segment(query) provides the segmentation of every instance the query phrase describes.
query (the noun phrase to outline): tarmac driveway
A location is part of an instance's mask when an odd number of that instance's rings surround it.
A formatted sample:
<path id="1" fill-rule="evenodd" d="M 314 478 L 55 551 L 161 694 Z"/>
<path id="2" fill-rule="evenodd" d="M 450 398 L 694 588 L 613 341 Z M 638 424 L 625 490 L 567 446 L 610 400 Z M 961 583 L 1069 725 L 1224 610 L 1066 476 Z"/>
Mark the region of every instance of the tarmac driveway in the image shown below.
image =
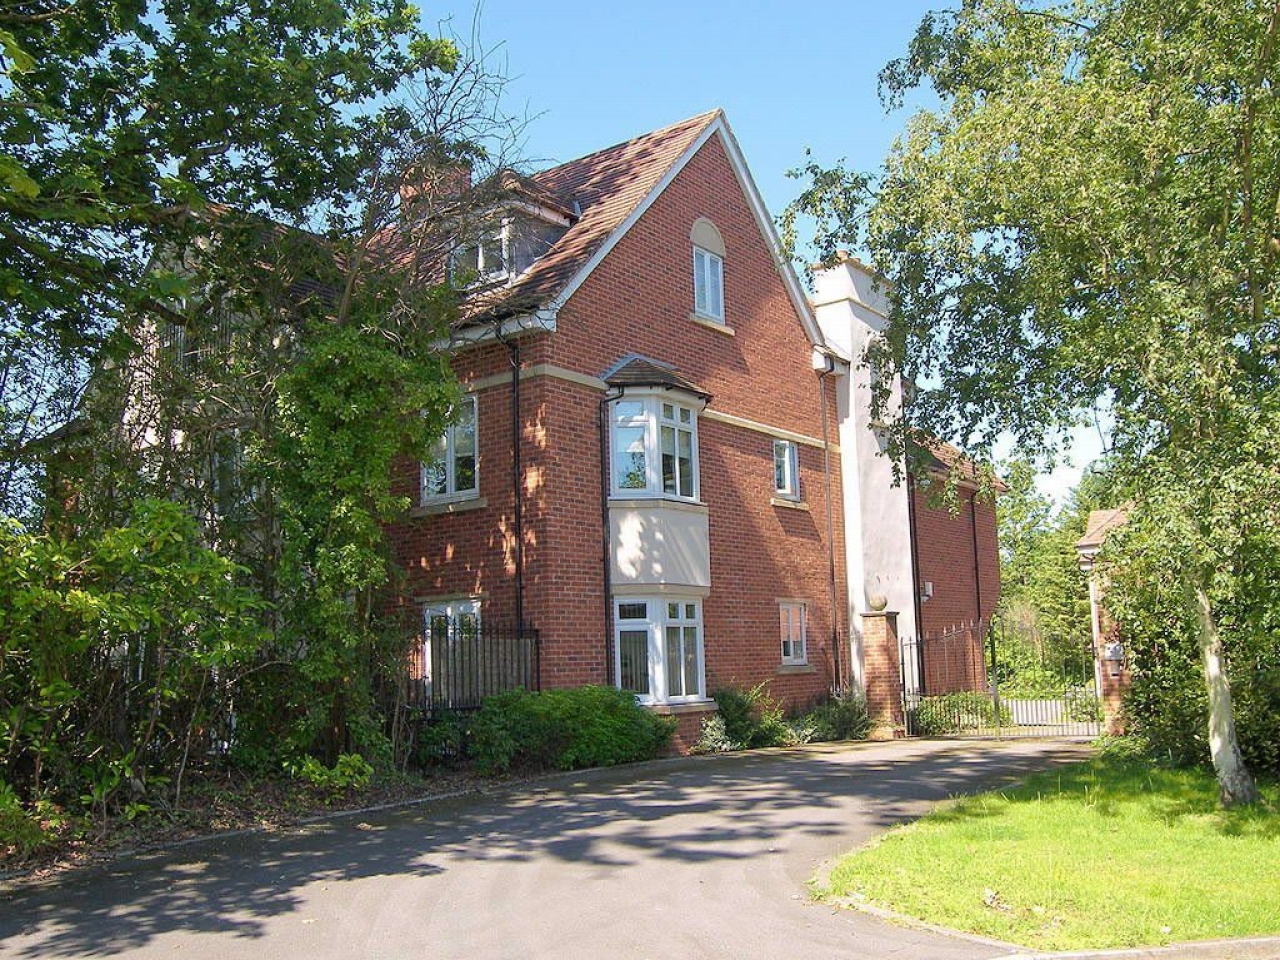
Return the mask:
<path id="1" fill-rule="evenodd" d="M 907 741 L 676 760 L 562 777 L 517 789 L 329 820 L 293 831 L 209 840 L 31 884 L 0 884 L 0 956 L 27 958 L 98 956 L 209 958 L 440 958 L 748 958 L 832 957 L 979 958 L 1001 955 L 999 948 L 907 929 L 808 902 L 806 883 L 826 860 L 951 796 L 1083 755 L 1082 745 L 1068 742 L 929 742 Z"/>

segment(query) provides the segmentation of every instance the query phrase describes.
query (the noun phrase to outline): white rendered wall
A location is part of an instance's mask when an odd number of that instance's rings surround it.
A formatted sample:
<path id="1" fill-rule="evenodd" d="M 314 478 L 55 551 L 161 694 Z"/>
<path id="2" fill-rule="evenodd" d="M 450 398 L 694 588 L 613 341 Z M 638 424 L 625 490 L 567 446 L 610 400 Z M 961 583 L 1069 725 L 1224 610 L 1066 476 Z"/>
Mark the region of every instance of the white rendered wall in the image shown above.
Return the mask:
<path id="1" fill-rule="evenodd" d="M 888 610 L 897 612 L 899 636 L 917 637 L 908 498 L 906 483 L 894 486 L 893 462 L 883 454 L 883 445 L 871 425 L 870 372 L 862 360 L 869 338 L 883 329 L 888 309 L 884 291 L 876 289 L 873 276 L 857 261 L 847 260 L 836 266 L 816 273 L 813 306 L 824 337 L 834 347 L 854 359 L 852 365 L 836 381 L 841 451 L 852 652 L 856 681 L 863 681 L 862 613 L 870 611 L 869 597 L 880 592 L 888 598 Z M 893 402 L 901 402 L 900 388 L 894 386 Z"/>
<path id="2" fill-rule="evenodd" d="M 614 500 L 609 503 L 612 540 L 612 586 L 615 594 L 636 593 L 638 588 L 667 587 L 687 588 L 686 593 L 705 594 L 710 590 L 709 533 L 708 514 L 706 506 L 659 499 Z"/>

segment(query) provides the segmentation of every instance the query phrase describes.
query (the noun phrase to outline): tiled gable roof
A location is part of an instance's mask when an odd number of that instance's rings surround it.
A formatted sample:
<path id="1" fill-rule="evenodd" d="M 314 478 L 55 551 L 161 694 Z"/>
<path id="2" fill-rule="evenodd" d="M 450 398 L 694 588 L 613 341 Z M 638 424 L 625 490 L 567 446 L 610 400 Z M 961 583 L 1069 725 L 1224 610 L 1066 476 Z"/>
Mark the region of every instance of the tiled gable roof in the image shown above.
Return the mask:
<path id="1" fill-rule="evenodd" d="M 570 229 L 511 286 L 487 292 L 468 314 L 530 310 L 548 303 L 558 296 L 612 234 L 633 213 L 679 159 L 721 113 L 716 109 L 543 171 L 526 178 L 552 196 L 577 204 L 582 213 Z"/>

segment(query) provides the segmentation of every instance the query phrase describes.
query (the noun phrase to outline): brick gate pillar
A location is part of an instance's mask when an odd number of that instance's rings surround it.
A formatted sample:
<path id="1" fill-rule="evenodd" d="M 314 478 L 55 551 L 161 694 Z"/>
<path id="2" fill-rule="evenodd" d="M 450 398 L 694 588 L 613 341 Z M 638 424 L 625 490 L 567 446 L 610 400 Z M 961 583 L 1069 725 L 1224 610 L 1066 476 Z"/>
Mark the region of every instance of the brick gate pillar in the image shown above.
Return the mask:
<path id="1" fill-rule="evenodd" d="M 897 613 L 892 611 L 862 613 L 864 669 L 864 680 L 868 711 L 872 724 L 872 738 L 895 738 L 905 735 L 901 682 L 900 649 L 897 625 Z"/>

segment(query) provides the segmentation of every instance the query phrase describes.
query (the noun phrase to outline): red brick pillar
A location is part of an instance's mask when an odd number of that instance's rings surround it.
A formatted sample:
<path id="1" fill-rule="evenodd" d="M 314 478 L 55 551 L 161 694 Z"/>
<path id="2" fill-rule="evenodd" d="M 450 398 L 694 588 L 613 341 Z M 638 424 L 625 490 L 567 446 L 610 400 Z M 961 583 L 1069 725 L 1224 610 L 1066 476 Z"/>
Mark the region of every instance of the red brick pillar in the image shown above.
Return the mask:
<path id="1" fill-rule="evenodd" d="M 862 613 L 864 669 L 864 681 L 868 710 L 872 723 L 872 738 L 891 738 L 904 736 L 899 639 L 897 629 L 897 613 L 889 611 Z"/>
<path id="2" fill-rule="evenodd" d="M 1119 736 L 1126 732 L 1122 708 L 1124 699 L 1132 683 L 1132 676 L 1125 651 L 1114 628 L 1097 650 L 1097 675 L 1099 682 L 1099 697 L 1102 707 L 1105 734 Z"/>

